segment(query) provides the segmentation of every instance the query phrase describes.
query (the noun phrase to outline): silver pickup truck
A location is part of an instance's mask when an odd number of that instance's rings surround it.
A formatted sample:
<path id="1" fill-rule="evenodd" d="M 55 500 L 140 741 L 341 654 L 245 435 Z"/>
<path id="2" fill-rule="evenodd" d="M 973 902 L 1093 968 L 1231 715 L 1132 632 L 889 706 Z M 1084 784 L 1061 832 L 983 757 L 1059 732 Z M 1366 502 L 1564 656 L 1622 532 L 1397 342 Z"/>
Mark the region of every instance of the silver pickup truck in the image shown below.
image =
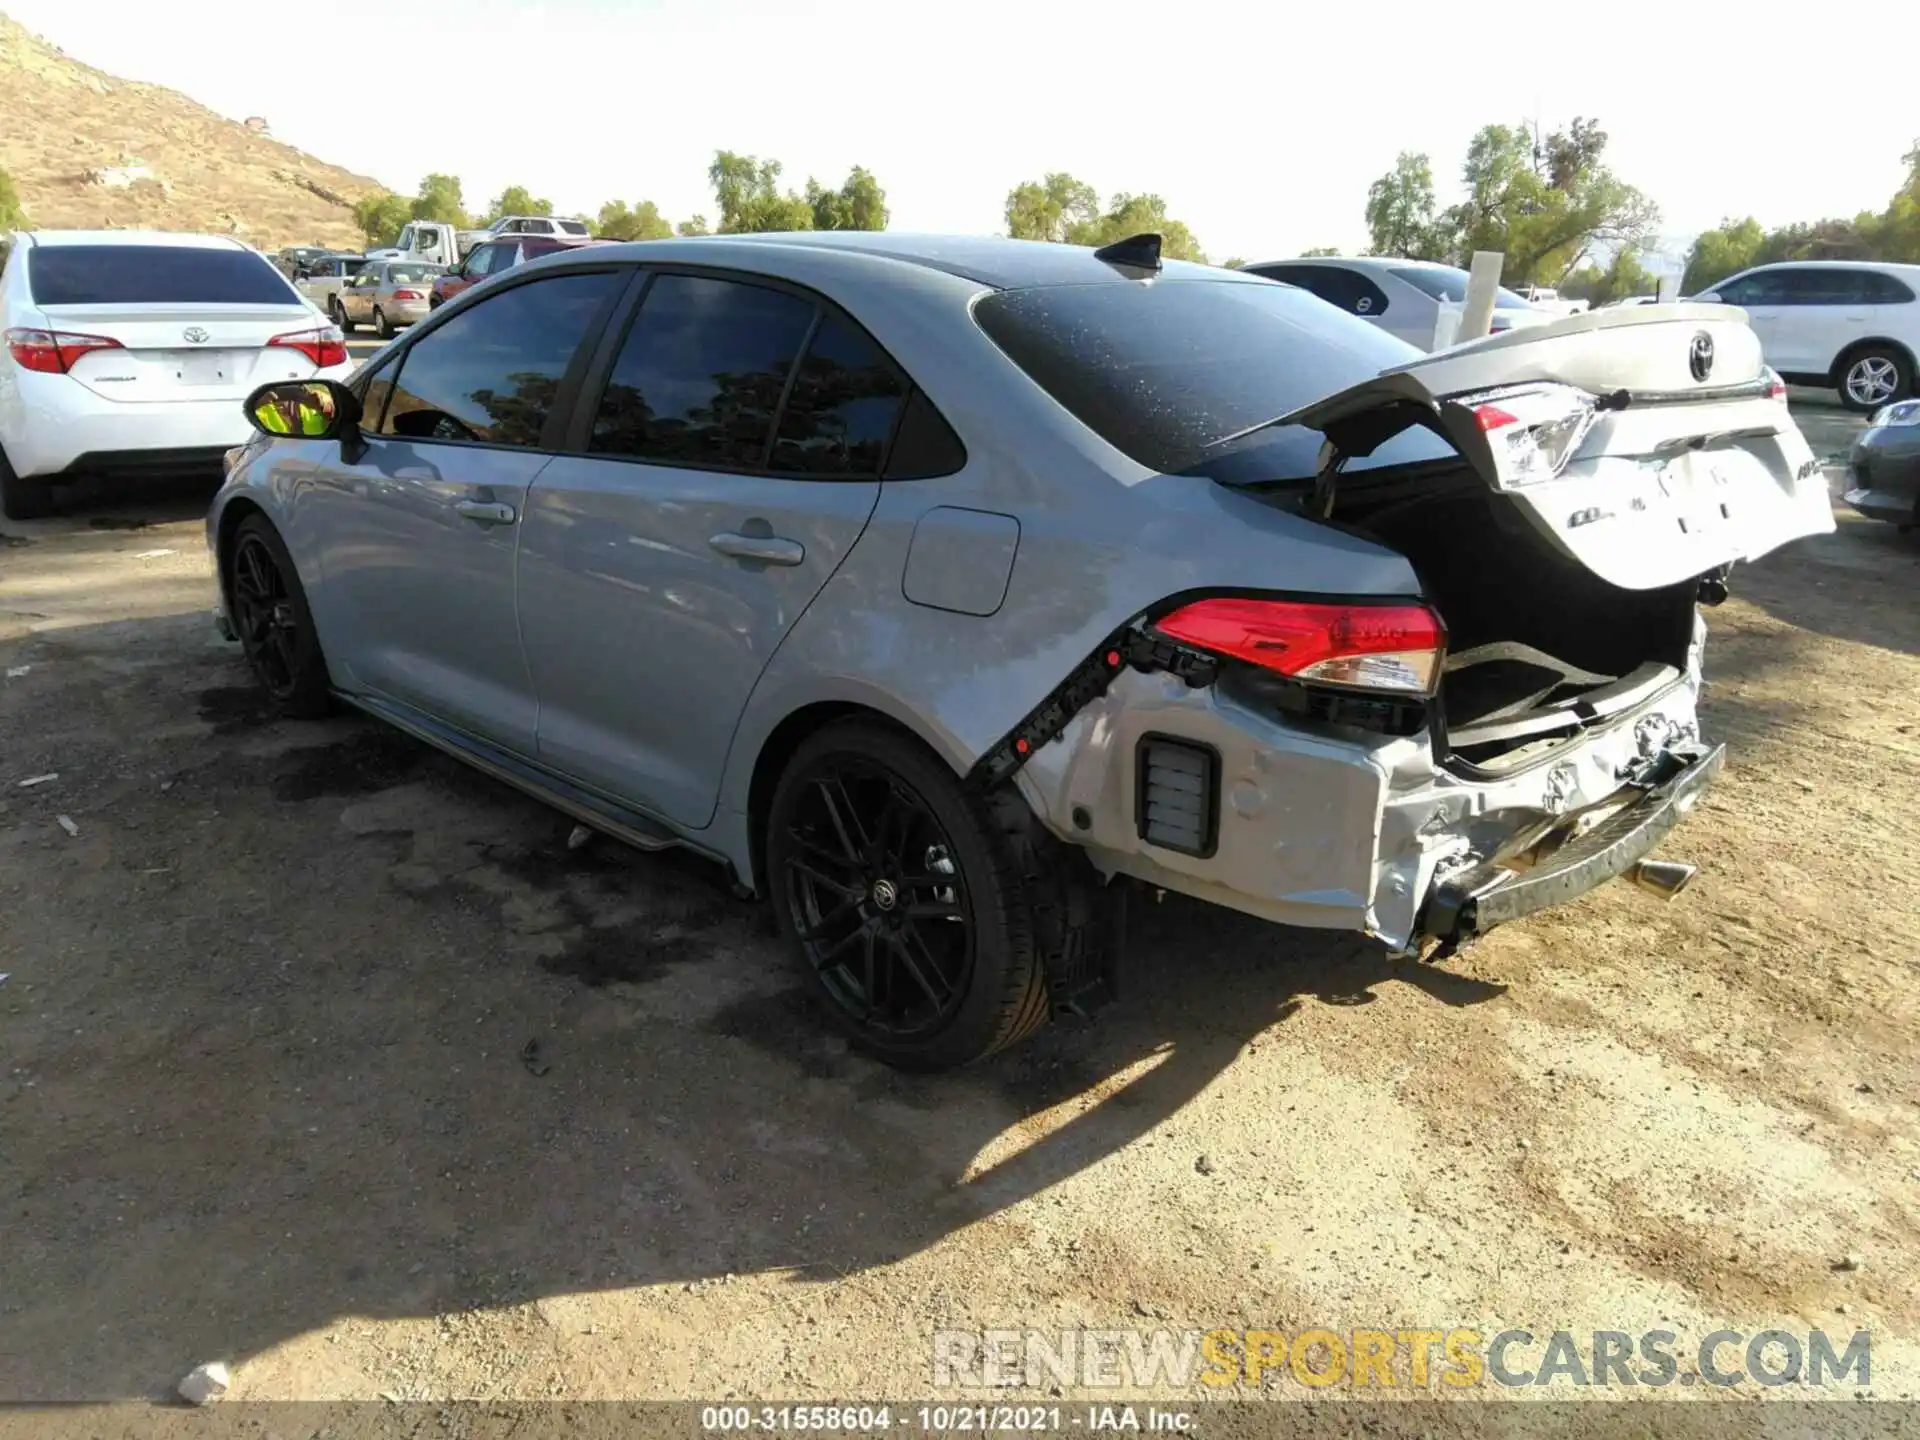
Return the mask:
<path id="1" fill-rule="evenodd" d="M 339 293 L 368 262 L 364 256 L 345 254 L 327 254 L 319 257 L 298 268 L 293 281 L 296 290 L 338 324 L 340 317 Z"/>

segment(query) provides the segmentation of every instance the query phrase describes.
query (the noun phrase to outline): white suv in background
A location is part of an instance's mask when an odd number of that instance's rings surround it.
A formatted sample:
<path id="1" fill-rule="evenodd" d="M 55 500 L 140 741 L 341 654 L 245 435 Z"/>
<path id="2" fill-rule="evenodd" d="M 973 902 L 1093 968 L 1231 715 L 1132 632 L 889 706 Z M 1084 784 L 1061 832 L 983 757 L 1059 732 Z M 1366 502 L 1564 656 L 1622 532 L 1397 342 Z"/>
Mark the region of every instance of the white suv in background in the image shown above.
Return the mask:
<path id="1" fill-rule="evenodd" d="M 202 473 L 217 479 L 224 452 L 253 434 L 240 402 L 267 381 L 316 378 L 344 379 L 353 372 L 342 337 L 264 256 L 231 237 L 132 231 L 42 231 L 0 236 L 0 457 L 0 508 L 9 519 L 31 518 L 49 512 L 55 483 L 82 474 L 153 476 Z"/>
<path id="2" fill-rule="evenodd" d="M 1920 350 L 1920 265 L 1873 262 L 1803 261 L 1769 264 L 1740 272 L 1691 298 L 1701 301 L 1719 301 L 1740 307 L 1761 340 L 1766 362 L 1790 383 L 1835 389 L 1846 408 L 1863 413 L 1914 394 L 1917 356 Z"/>
<path id="3" fill-rule="evenodd" d="M 1464 301 L 1469 275 L 1464 269 L 1432 262 L 1382 257 L 1315 257 L 1245 265 L 1244 271 L 1300 287 L 1349 314 L 1356 315 L 1426 352 L 1434 349 L 1442 302 L 1458 305 Z M 1548 322 L 1555 317 L 1504 287 L 1497 291 L 1490 333 Z"/>

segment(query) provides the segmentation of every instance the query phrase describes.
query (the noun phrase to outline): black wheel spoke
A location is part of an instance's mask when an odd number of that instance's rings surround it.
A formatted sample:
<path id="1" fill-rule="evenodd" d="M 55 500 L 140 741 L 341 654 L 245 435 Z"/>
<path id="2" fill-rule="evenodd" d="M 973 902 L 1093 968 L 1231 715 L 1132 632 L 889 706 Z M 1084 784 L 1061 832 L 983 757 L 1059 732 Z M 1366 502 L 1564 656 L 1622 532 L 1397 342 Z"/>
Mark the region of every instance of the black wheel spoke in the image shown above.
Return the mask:
<path id="1" fill-rule="evenodd" d="M 804 942 L 818 939 L 832 926 L 857 907 L 860 898 L 857 892 L 846 892 L 846 897 L 821 915 L 809 926 L 797 932 L 797 937 Z"/>
<path id="2" fill-rule="evenodd" d="M 871 928 L 864 924 L 852 930 L 813 957 L 813 962 L 816 969 L 824 969 L 856 940 L 865 937 L 871 942 Z"/>
<path id="3" fill-rule="evenodd" d="M 869 845 L 852 801 L 848 795 L 843 781 L 836 776 L 819 779 L 816 783 L 834 830 L 844 847 L 847 860 L 857 867 L 869 854 Z"/>
<path id="4" fill-rule="evenodd" d="M 951 987 L 945 984 L 930 956 L 925 957 L 926 963 L 914 955 L 913 948 L 902 934 L 889 934 L 886 938 L 889 946 L 894 952 L 900 967 L 936 1007 L 944 1006 L 951 994 Z"/>
<path id="5" fill-rule="evenodd" d="M 943 900 L 910 903 L 902 913 L 910 920 L 937 920 L 946 921 L 963 919 L 965 914 L 958 903 Z"/>

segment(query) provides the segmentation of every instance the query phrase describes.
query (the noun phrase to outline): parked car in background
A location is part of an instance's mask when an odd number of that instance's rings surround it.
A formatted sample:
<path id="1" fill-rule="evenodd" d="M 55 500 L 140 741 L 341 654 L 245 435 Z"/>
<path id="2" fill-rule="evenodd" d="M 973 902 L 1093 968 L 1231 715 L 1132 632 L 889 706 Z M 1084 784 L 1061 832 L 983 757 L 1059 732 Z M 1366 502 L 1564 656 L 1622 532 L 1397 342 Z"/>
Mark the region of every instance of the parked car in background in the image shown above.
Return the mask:
<path id="1" fill-rule="evenodd" d="M 1599 309 L 1607 309 L 1648 305 L 1658 303 L 1658 295 L 1634 295 L 1622 297 L 1605 302 Z"/>
<path id="2" fill-rule="evenodd" d="M 1695 299 L 1739 306 L 1760 339 L 1768 362 L 1792 384 L 1836 390 L 1844 407 L 1864 414 L 1915 394 L 1916 356 L 1920 356 L 1920 266 L 1880 262 L 1800 261 L 1770 264 L 1743 271 L 1704 290 Z"/>
<path id="3" fill-rule="evenodd" d="M 412 221 L 402 227 L 393 244 L 367 250 L 366 257 L 371 260 L 410 260 L 448 266 L 456 264 L 461 253 L 459 234 L 453 226 L 442 222 Z"/>
<path id="4" fill-rule="evenodd" d="M 1373 257 L 1316 257 L 1246 265 L 1245 272 L 1297 286 L 1423 350 L 1433 350 L 1443 302 L 1459 305 L 1465 298 L 1469 273 L 1456 267 L 1421 261 Z M 1520 326 L 1543 323 L 1552 318 L 1509 289 L 1499 289 L 1489 333 L 1497 334 Z"/>
<path id="5" fill-rule="evenodd" d="M 585 246 L 499 276 L 398 340 L 348 385 L 274 384 L 253 397 L 270 438 L 244 452 L 207 516 L 226 624 L 282 714 L 317 714 L 335 695 L 632 845 L 704 852 L 763 897 L 821 1007 L 865 1049 L 904 1067 L 954 1065 L 1008 1045 L 1110 989 L 1120 917 L 1108 880 L 1122 876 L 1284 923 L 1363 932 L 1399 952 L 1474 935 L 1633 870 L 1708 786 L 1724 757 L 1696 715 L 1706 605 L 1723 597 L 1728 567 L 1834 525 L 1825 482 L 1742 318 L 1723 307 L 1684 306 L 1573 317 L 1429 356 L 1287 284 L 1160 258 L 1158 237 L 1096 249 L 1005 239 L 827 232 Z M 1671 893 L 1691 871 L 1672 864 L 1637 876 Z"/>
<path id="6" fill-rule="evenodd" d="M 1861 514 L 1909 529 L 1920 524 L 1920 399 L 1907 399 L 1883 407 L 1872 415 L 1866 430 L 1857 437 L 1850 453 L 1844 500 Z"/>
<path id="7" fill-rule="evenodd" d="M 1583 313 L 1590 309 L 1590 303 L 1583 299 L 1563 299 L 1555 288 L 1547 286 L 1513 286 L 1513 292 L 1535 308 L 1557 315 L 1566 315 Z"/>
<path id="8" fill-rule="evenodd" d="M 338 323 L 338 309 L 334 302 L 335 296 L 369 263 L 364 256 L 334 253 L 314 257 L 297 270 L 293 283 L 296 290 L 316 307 Z"/>
<path id="9" fill-rule="evenodd" d="M 410 261 L 378 261 L 367 264 L 336 297 L 337 321 L 344 333 L 351 334 L 359 324 L 370 324 L 381 338 L 391 338 L 398 330 L 425 318 L 430 312 L 430 294 L 433 281 L 445 273 L 445 267 Z"/>
<path id="10" fill-rule="evenodd" d="M 540 256 L 578 247 L 612 243 L 588 239 L 528 236 L 501 238 L 475 247 L 459 265 L 435 278 L 432 284 L 429 306 L 433 310 L 480 281 Z"/>
<path id="11" fill-rule="evenodd" d="M 298 279 L 302 271 L 313 261 L 330 254 L 338 253 L 321 246 L 294 246 L 281 249 L 275 257 L 275 265 L 290 279 Z"/>
<path id="12" fill-rule="evenodd" d="M 85 474 L 134 477 L 218 473 L 224 452 L 250 434 L 240 401 L 266 381 L 344 377 L 351 373 L 342 334 L 324 321 L 265 256 L 229 236 L 117 230 L 23 232 L 15 236 L 0 273 L 0 327 L 6 349 L 0 356 L 0 508 L 14 520 L 48 513 L 56 485 Z"/>

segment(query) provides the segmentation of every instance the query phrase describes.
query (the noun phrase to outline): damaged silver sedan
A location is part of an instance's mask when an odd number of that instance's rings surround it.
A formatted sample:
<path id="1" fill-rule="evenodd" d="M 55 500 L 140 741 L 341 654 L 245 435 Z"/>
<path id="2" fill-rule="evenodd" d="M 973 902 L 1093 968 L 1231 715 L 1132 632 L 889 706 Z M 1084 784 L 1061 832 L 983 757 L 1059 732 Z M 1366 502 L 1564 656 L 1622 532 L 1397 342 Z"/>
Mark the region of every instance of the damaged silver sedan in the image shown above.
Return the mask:
<path id="1" fill-rule="evenodd" d="M 1185 893 L 1286 924 L 1353 929 L 1401 951 L 1462 939 L 1630 872 L 1670 892 L 1688 873 L 1650 854 L 1715 773 L 1722 753 L 1697 723 L 1704 623 L 1736 563 L 1834 525 L 1824 481 L 1741 314 L 1724 306 L 1603 310 L 1425 356 L 1290 285 L 1161 259 L 1151 235 L 1097 250 L 1011 241 L 826 233 L 671 240 L 558 255 L 460 298 L 366 364 L 350 385 L 269 386 L 248 404 L 262 437 L 237 455 L 209 518 L 223 617 L 276 705 L 296 715 L 346 701 L 631 844 L 701 850 L 768 902 L 827 1015 L 869 1051 L 902 1066 L 961 1064 L 1112 992 L 1122 878 Z"/>

